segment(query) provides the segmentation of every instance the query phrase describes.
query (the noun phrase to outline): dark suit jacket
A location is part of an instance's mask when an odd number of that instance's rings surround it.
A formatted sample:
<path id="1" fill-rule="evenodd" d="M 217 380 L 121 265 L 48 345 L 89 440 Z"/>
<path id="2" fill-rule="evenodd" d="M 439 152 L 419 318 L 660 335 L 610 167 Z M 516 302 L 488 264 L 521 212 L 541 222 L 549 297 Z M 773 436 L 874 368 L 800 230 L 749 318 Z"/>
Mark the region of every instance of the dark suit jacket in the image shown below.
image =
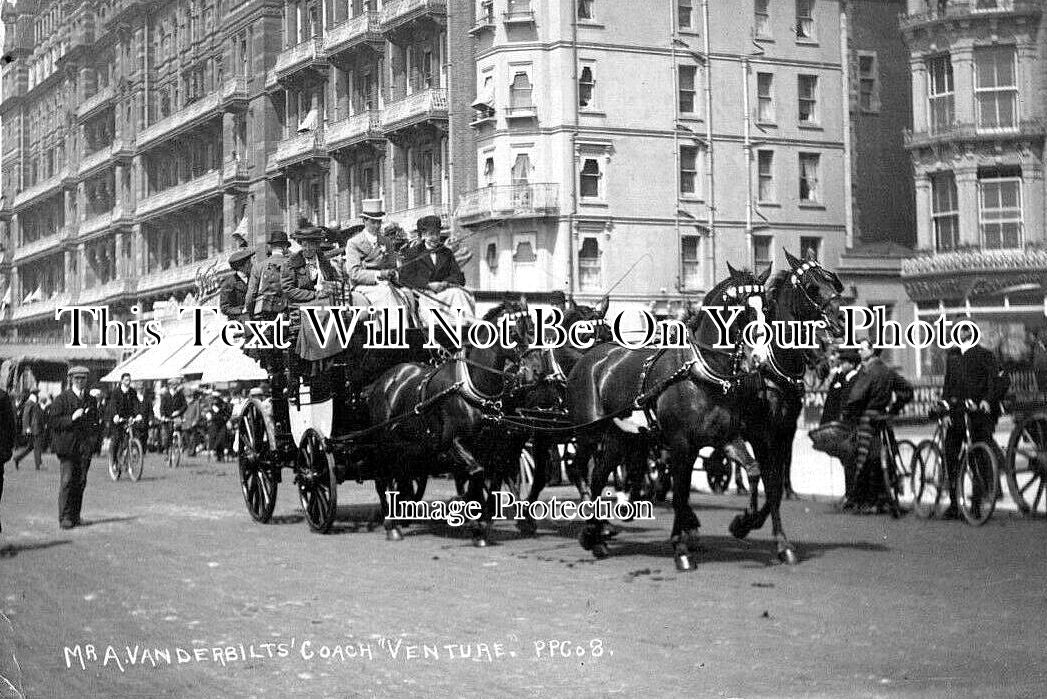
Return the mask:
<path id="1" fill-rule="evenodd" d="M 258 262 L 252 267 L 245 302 L 245 312 L 253 316 L 260 314 L 276 313 L 284 310 L 287 304 L 282 286 L 283 271 L 290 259 L 290 255 L 272 255 Z"/>
<path id="2" fill-rule="evenodd" d="M 116 416 L 126 419 L 132 419 L 137 416 L 140 412 L 141 407 L 136 392 L 131 388 L 125 395 L 119 386 L 110 395 L 107 414 L 108 422 L 112 422 L 112 418 Z"/>
<path id="3" fill-rule="evenodd" d="M 306 305 L 322 297 L 322 293 L 316 290 L 317 286 L 312 279 L 304 256 L 301 252 L 297 252 L 289 258 L 282 272 L 282 287 L 289 304 Z M 339 277 L 336 271 L 329 261 L 322 255 L 318 255 L 321 271 L 327 281 L 336 281 Z"/>
<path id="4" fill-rule="evenodd" d="M 229 320 L 240 320 L 246 312 L 245 303 L 248 287 L 248 283 L 241 278 L 236 273 L 222 281 L 220 293 L 220 310 Z"/>
<path id="5" fill-rule="evenodd" d="M 11 458 L 15 443 L 16 427 L 14 413 L 14 407 L 8 395 L 4 390 L 0 389 L 0 469 L 2 469 L 4 464 Z"/>
<path id="6" fill-rule="evenodd" d="M 181 390 L 172 395 L 166 388 L 161 396 L 160 407 L 160 413 L 161 417 L 178 417 L 184 414 L 187 407 L 186 399 Z"/>
<path id="7" fill-rule="evenodd" d="M 100 435 L 99 427 L 101 418 L 96 401 L 85 388 L 82 398 L 78 398 L 71 389 L 66 389 L 54 400 L 49 409 L 49 419 L 52 432 L 52 446 L 55 453 L 59 458 L 90 458 L 97 446 Z M 85 411 L 78 420 L 74 421 L 72 416 L 76 410 L 81 408 Z"/>
<path id="8" fill-rule="evenodd" d="M 854 383 L 858 376 L 857 370 L 849 379 L 842 373 L 835 374 L 828 390 L 821 418 L 820 426 L 830 422 L 840 420 L 846 400 Z"/>
<path id="9" fill-rule="evenodd" d="M 403 285 L 415 288 L 424 288 L 429 282 L 446 282 L 464 287 L 465 278 L 451 250 L 444 246 L 437 248 L 433 251 L 423 248 L 411 248 L 408 259 L 403 263 L 400 272 L 400 281 Z M 432 261 L 434 253 L 436 260 Z"/>
<path id="10" fill-rule="evenodd" d="M 45 417 L 43 409 L 39 406 L 39 401 L 27 400 L 22 409 L 22 429 L 24 433 L 27 430 L 36 437 L 43 434 L 45 426 Z"/>
<path id="11" fill-rule="evenodd" d="M 946 356 L 946 368 L 942 396 L 943 400 L 950 401 L 971 399 L 977 402 L 988 400 L 996 413 L 998 405 L 1009 387 L 1009 382 L 999 367 L 995 357 L 990 350 L 976 345 L 963 354 L 956 348 L 950 349 Z"/>
<path id="12" fill-rule="evenodd" d="M 913 390 L 911 384 L 885 364 L 880 358 L 876 357 L 863 366 L 856 378 L 843 408 L 842 420 L 855 423 L 865 411 L 884 413 L 892 402 L 892 393 L 895 400 L 895 408 L 899 409 L 913 398 Z"/>

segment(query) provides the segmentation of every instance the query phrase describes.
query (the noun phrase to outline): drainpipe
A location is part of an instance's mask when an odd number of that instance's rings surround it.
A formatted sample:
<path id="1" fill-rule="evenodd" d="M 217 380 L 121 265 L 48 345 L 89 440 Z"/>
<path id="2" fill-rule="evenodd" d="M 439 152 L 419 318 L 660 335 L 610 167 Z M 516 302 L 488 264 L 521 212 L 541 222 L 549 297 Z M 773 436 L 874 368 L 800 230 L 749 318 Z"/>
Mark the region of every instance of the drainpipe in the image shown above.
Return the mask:
<path id="1" fill-rule="evenodd" d="M 709 13 L 709 7 L 708 0 L 702 0 L 701 4 L 703 17 L 703 35 L 705 59 L 705 71 L 704 90 L 705 94 L 706 150 L 706 171 L 708 186 L 708 199 L 707 203 L 708 219 L 709 251 L 708 255 L 709 285 L 710 290 L 716 283 L 716 244 L 715 211 L 716 202 L 715 195 L 713 125 L 713 103 L 711 83 L 712 68 Z"/>
<path id="2" fill-rule="evenodd" d="M 750 67 L 749 57 L 744 56 L 742 60 L 743 110 L 743 156 L 745 161 L 746 183 L 746 193 L 745 224 L 748 267 L 755 272 L 755 263 L 753 247 L 753 187 L 751 167 L 752 163 L 752 154 L 750 100 L 750 87 L 749 83 Z"/>
<path id="3" fill-rule="evenodd" d="M 847 249 L 853 248 L 854 243 L 853 199 L 852 180 L 852 151 L 850 113 L 850 71 L 849 24 L 847 14 L 847 0 L 840 0 L 840 30 L 842 105 L 842 133 L 844 152 L 845 243 Z"/>
<path id="4" fill-rule="evenodd" d="M 675 3 L 669 3 L 670 52 L 671 62 L 670 69 L 673 88 L 672 99 L 674 107 L 672 128 L 673 134 L 674 172 L 675 189 L 673 214 L 676 243 L 677 269 L 677 289 L 682 291 L 684 287 L 684 264 L 682 250 L 682 233 L 680 219 L 681 165 L 679 129 L 680 112 L 679 107 L 679 82 L 676 47 L 677 35 L 675 14 L 677 9 Z"/>
<path id="5" fill-rule="evenodd" d="M 575 225 L 579 211 L 578 202 L 579 195 L 578 188 L 579 175 L 575 160 L 577 151 L 577 144 L 580 128 L 578 70 L 579 55 L 578 50 L 578 0 L 571 3 L 572 19 L 572 58 L 573 114 L 574 121 L 568 162 L 571 170 L 571 200 L 572 212 L 569 218 L 569 222 L 567 238 L 568 262 L 568 274 L 567 279 L 568 295 L 572 295 L 575 290 L 575 279 L 574 270 L 575 252 L 574 239 Z"/>
<path id="6" fill-rule="evenodd" d="M 443 166 L 448 173 L 447 180 L 448 191 L 446 197 L 448 212 L 448 224 L 453 234 L 454 226 L 453 215 L 456 208 L 455 191 L 454 144 L 454 138 L 456 131 L 455 118 L 458 112 L 453 107 L 451 96 L 453 92 L 453 70 L 454 62 L 451 57 L 451 48 L 450 33 L 452 26 L 452 18 L 449 17 L 447 29 L 444 34 L 441 48 L 444 52 L 446 83 L 445 88 L 447 93 L 448 109 L 448 125 L 446 157 Z M 441 188 L 444 182 L 441 172 Z"/>

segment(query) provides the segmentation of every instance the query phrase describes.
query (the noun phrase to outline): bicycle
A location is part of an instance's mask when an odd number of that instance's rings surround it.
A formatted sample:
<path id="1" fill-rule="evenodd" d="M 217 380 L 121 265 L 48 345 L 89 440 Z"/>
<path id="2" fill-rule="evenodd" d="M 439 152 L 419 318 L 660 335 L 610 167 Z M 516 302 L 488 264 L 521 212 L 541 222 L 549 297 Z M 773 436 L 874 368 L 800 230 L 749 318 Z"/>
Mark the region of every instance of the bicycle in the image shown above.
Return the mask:
<path id="1" fill-rule="evenodd" d="M 137 482 L 142 476 L 144 461 L 144 451 L 141 442 L 135 434 L 135 426 L 140 420 L 140 416 L 132 419 L 118 418 L 114 424 L 125 432 L 124 438 L 114 460 L 112 450 L 110 450 L 108 468 L 111 479 L 117 482 L 125 471 L 132 482 Z"/>
<path id="2" fill-rule="evenodd" d="M 1005 467 L 1008 489 L 1019 510 L 1025 515 L 1040 516 L 1047 515 L 1047 469 L 1047 417 L 1042 400 L 1023 405 L 1012 411 L 1014 415 L 1014 426 L 1007 446 Z"/>
<path id="3" fill-rule="evenodd" d="M 982 441 L 972 442 L 969 415 L 979 411 L 968 400 L 962 412 L 964 435 L 957 458 L 959 462 L 957 490 L 957 507 L 964 520 L 972 526 L 980 526 L 990 519 L 995 509 L 999 485 L 999 470 L 1002 459 L 998 445 Z M 943 495 L 951 492 L 953 486 L 945 462 L 943 449 L 947 430 L 946 419 L 948 413 L 943 410 L 932 412 L 931 417 L 938 419 L 934 436 L 918 445 L 911 464 L 914 511 L 920 516 L 926 518 L 937 516 Z"/>
<path id="4" fill-rule="evenodd" d="M 161 418 L 161 423 L 170 424 L 171 433 L 169 442 L 166 451 L 166 459 L 168 468 L 177 468 L 180 464 L 183 452 L 182 423 L 182 418 L 170 417 L 172 418 Z"/>

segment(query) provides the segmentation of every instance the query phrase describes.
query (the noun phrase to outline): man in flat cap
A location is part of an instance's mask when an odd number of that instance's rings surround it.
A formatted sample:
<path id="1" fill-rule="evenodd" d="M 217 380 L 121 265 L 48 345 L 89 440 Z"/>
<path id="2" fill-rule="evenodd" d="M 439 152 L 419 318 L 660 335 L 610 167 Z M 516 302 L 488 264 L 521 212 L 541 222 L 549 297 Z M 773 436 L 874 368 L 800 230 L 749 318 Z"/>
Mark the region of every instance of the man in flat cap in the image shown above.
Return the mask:
<path id="1" fill-rule="evenodd" d="M 471 294 L 464 288 L 465 278 L 453 253 L 444 243 L 446 237 L 442 232 L 442 219 L 435 215 L 427 215 L 417 220 L 417 230 L 423 245 L 410 248 L 409 256 L 404 262 L 401 269 L 401 282 L 407 287 L 419 290 L 418 297 L 419 311 L 424 323 L 431 324 L 430 311 L 437 308 L 451 318 L 457 309 L 461 309 L 466 322 L 475 315 L 475 302 Z"/>
<path id="2" fill-rule="evenodd" d="M 245 302 L 248 289 L 249 273 L 251 266 L 251 260 L 254 254 L 253 250 L 246 248 L 235 251 L 229 258 L 229 264 L 234 273 L 223 281 L 220 290 L 220 311 L 230 320 L 243 321 L 248 317 Z"/>
<path id="3" fill-rule="evenodd" d="M 62 391 L 50 407 L 50 423 L 53 432 L 52 447 L 60 462 L 61 474 L 59 498 L 59 521 L 62 529 L 69 529 L 80 524 L 81 510 L 91 456 L 95 450 L 100 429 L 100 418 L 98 406 L 87 390 L 88 368 L 81 366 L 74 366 L 68 370 L 69 387 Z"/>
<path id="4" fill-rule="evenodd" d="M 369 304 L 375 307 L 407 307 L 409 315 L 413 315 L 413 298 L 386 282 L 398 281 L 397 262 L 397 242 L 382 234 L 382 223 L 385 213 L 380 199 L 366 199 L 362 202 L 361 213 L 364 229 L 349 239 L 346 244 L 344 261 L 346 276 L 354 291 L 363 295 Z"/>

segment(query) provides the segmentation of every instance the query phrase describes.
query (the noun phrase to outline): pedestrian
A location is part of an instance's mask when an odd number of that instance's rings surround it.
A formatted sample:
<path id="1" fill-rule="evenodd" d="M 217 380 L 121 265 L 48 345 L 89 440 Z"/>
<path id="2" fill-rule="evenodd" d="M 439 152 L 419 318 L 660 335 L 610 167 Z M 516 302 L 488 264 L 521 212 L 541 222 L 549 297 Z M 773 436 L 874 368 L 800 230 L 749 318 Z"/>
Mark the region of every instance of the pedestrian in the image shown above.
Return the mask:
<path id="1" fill-rule="evenodd" d="M 840 421 L 844 407 L 859 371 L 860 359 L 859 353 L 851 348 L 836 352 L 835 362 L 836 366 L 827 379 L 828 388 L 820 422 L 821 426 Z M 855 493 L 856 472 L 853 459 L 843 458 L 841 462 L 843 466 L 845 479 L 845 495 L 840 509 L 851 510 L 856 506 Z"/>
<path id="2" fill-rule="evenodd" d="M 62 529 L 69 529 L 81 524 L 81 512 L 91 455 L 97 446 L 100 423 L 97 404 L 86 389 L 89 373 L 86 367 L 74 366 L 67 371 L 71 386 L 60 393 L 50 406 L 50 420 L 53 432 L 53 448 L 61 463 L 61 478 L 59 496 L 59 521 Z"/>
<path id="3" fill-rule="evenodd" d="M 6 462 L 11 459 L 16 431 L 14 407 L 7 393 L 0 387 L 0 501 L 2 501 L 4 480 L 4 470 Z"/>
<path id="4" fill-rule="evenodd" d="M 23 432 L 26 437 L 26 444 L 22 451 L 14 457 L 14 463 L 17 471 L 20 461 L 32 451 L 36 470 L 40 470 L 42 463 L 42 456 L 44 445 L 45 416 L 44 411 L 39 402 L 39 389 L 33 388 L 30 392 L 23 406 L 21 415 Z"/>

